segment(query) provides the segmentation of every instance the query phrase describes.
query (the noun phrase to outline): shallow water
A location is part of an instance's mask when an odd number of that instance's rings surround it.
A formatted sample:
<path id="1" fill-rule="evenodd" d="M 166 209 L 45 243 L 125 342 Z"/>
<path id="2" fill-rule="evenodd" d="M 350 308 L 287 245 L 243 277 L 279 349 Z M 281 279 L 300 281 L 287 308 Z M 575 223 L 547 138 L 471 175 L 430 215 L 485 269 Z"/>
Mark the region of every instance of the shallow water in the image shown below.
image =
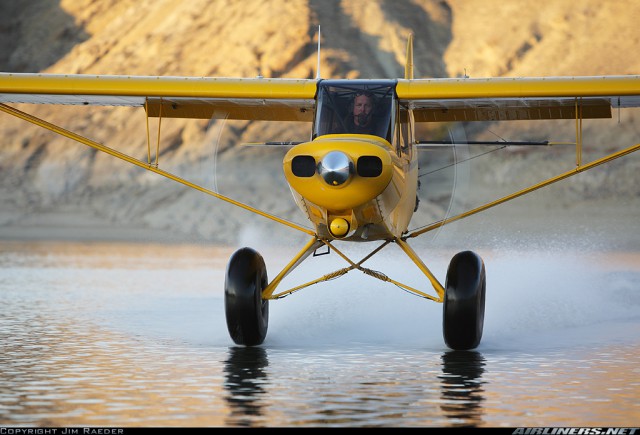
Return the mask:
<path id="1" fill-rule="evenodd" d="M 0 242 L 0 292 L 4 302 L 0 315 L 0 425 L 5 426 L 409 426 L 637 426 L 640 418 L 640 263 L 636 254 L 615 253 L 585 255 L 505 251 L 484 253 L 488 277 L 487 307 L 483 341 L 475 352 L 451 352 L 443 344 L 441 328 L 441 305 L 408 294 L 393 286 L 355 272 L 270 303 L 270 328 L 264 345 L 254 348 L 236 347 L 227 335 L 223 301 L 224 268 L 231 250 L 212 247 L 106 243 Z M 412 285 L 424 285 L 424 278 L 397 255 L 370 266 L 391 268 Z M 323 267 L 344 267 L 334 255 L 310 259 L 291 278 L 316 278 Z M 272 277 L 289 259 L 264 255 Z M 447 267 L 444 259 L 428 263 L 439 279 Z"/>

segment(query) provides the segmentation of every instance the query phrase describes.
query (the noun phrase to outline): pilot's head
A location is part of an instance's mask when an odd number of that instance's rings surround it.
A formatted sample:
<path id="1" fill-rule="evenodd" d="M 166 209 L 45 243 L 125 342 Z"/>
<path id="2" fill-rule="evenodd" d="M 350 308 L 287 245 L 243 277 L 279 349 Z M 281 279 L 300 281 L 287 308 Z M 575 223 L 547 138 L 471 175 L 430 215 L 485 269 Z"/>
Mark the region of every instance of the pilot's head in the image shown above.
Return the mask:
<path id="1" fill-rule="evenodd" d="M 353 109 L 354 123 L 358 126 L 365 126 L 371 121 L 373 108 L 374 108 L 374 99 L 373 95 L 369 92 L 360 92 L 355 95 Z"/>

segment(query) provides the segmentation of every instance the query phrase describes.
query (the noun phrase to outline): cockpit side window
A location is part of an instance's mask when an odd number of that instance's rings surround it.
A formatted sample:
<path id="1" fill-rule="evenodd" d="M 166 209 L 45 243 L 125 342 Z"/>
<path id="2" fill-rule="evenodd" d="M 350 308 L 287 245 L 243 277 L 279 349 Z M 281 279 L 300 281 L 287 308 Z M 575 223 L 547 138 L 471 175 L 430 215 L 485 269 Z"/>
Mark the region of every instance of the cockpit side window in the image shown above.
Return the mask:
<path id="1" fill-rule="evenodd" d="M 378 83 L 356 84 L 349 83 L 324 85 L 321 84 L 318 96 L 318 101 L 314 131 L 314 137 L 329 134 L 369 134 L 379 136 L 391 142 L 392 122 L 392 106 L 394 102 L 394 83 Z"/>

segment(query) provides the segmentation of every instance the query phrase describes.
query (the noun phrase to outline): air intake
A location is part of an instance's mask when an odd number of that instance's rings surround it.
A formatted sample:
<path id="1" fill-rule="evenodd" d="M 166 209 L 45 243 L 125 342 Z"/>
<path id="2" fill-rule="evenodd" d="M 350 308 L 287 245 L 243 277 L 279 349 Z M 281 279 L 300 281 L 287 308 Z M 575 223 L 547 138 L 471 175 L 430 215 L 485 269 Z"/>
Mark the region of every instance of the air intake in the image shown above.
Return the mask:
<path id="1" fill-rule="evenodd" d="M 360 156 L 357 161 L 357 174 L 362 177 L 379 177 L 382 173 L 382 161 L 379 157 L 375 156 Z"/>
<path id="2" fill-rule="evenodd" d="M 312 156 L 306 155 L 301 155 L 293 158 L 291 164 L 291 169 L 293 174 L 298 177 L 310 177 L 314 175 L 316 171 L 316 164 L 315 160 Z"/>

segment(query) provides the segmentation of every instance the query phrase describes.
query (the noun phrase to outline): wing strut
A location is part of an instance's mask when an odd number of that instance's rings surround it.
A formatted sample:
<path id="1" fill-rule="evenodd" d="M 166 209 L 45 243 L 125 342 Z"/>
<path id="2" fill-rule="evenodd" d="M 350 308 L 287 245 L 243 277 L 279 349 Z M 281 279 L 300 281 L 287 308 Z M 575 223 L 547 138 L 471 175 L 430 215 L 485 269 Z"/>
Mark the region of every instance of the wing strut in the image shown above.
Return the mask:
<path id="1" fill-rule="evenodd" d="M 243 203 L 234 200 L 211 190 L 188 181 L 166 171 L 160 169 L 153 165 L 145 163 L 128 155 L 60 127 L 7 105 L 0 103 L 0 110 L 6 113 L 66 137 L 73 140 L 147 170 L 158 174 L 189 187 L 207 194 L 251 212 L 262 216 L 289 227 L 305 233 L 315 237 L 315 232 L 309 229 L 262 211 Z"/>
<path id="2" fill-rule="evenodd" d="M 640 149 L 640 144 L 634 145 L 596 160 L 587 164 L 582 164 L 582 130 L 583 124 L 582 97 L 576 97 L 575 102 L 576 144 L 575 168 L 536 184 L 506 196 L 450 218 L 443 219 L 425 227 L 411 231 L 401 238 L 404 240 L 415 237 L 461 219 L 481 212 L 544 187 L 595 167 L 634 152 Z M 533 143 L 532 141 L 531 145 L 549 145 L 552 143 Z"/>
<path id="3" fill-rule="evenodd" d="M 580 167 L 582 163 L 582 105 L 578 103 L 582 98 L 576 98 L 575 103 L 576 125 L 576 167 Z"/>
<path id="4" fill-rule="evenodd" d="M 448 224 L 483 211 L 534 191 L 541 188 L 575 175 L 634 152 L 640 149 L 640 144 L 637 144 L 606 156 L 584 165 L 578 161 L 578 166 L 573 169 L 529 187 L 503 197 L 499 199 L 463 213 L 434 223 L 421 229 L 410 232 L 408 235 L 402 237 L 404 240 L 415 237 Z"/>
<path id="5" fill-rule="evenodd" d="M 157 136 L 156 151 L 154 167 L 158 168 L 159 164 L 159 150 L 161 134 L 162 110 L 162 98 L 160 98 L 158 121 L 158 129 Z M 145 98 L 145 107 L 146 127 L 147 137 L 148 165 L 151 165 L 151 153 L 150 138 L 149 121 L 148 98 Z"/>

